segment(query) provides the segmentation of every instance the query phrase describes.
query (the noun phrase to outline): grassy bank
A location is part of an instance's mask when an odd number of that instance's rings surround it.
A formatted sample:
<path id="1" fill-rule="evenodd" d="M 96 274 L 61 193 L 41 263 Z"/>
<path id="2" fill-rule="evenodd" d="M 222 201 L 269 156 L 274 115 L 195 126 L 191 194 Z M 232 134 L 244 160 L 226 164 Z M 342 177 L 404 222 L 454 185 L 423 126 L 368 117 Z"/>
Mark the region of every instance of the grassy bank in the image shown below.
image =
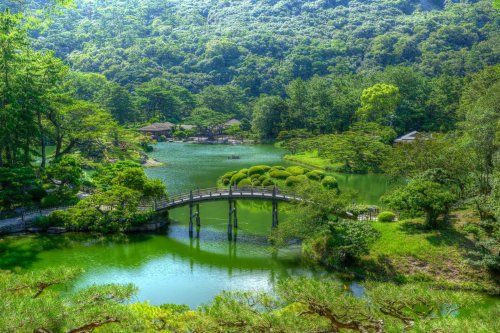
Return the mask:
<path id="1" fill-rule="evenodd" d="M 328 169 L 333 171 L 338 166 L 332 163 L 329 159 L 322 158 L 318 156 L 318 151 L 310 151 L 308 152 L 285 155 L 284 158 L 286 160 L 301 164 L 308 167 L 321 169 L 324 170 Z"/>
<path id="2" fill-rule="evenodd" d="M 430 281 L 450 288 L 480 290 L 498 294 L 498 278 L 489 273 L 486 269 L 474 267 L 468 262 L 468 252 L 475 246 L 472 240 L 462 229 L 462 225 L 467 218 L 467 213 L 461 212 L 455 214 L 449 225 L 439 230 L 428 230 L 424 228 L 422 220 L 418 219 L 405 220 L 391 223 L 374 222 L 374 227 L 380 232 L 381 236 L 371 249 L 370 255 L 363 258 L 358 273 L 377 278 L 383 277 L 403 281 Z"/>

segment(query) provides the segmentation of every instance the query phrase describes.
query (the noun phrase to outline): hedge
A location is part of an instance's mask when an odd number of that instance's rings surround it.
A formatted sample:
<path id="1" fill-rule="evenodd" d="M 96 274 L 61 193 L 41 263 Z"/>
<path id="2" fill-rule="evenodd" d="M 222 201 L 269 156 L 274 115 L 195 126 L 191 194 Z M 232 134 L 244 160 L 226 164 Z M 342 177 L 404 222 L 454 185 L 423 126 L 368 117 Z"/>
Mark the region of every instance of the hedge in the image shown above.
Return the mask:
<path id="1" fill-rule="evenodd" d="M 237 183 L 238 187 L 251 186 L 252 184 L 252 182 L 250 178 L 245 178 L 241 180 Z"/>
<path id="2" fill-rule="evenodd" d="M 267 171 L 271 169 L 271 167 L 264 165 L 256 165 L 258 166 L 253 166 L 248 169 L 248 175 L 252 175 L 256 174 L 261 175 L 267 172 Z"/>
<path id="3" fill-rule="evenodd" d="M 302 167 L 298 166 L 293 166 L 289 167 L 285 170 L 295 176 L 302 175 L 307 171 Z"/>
<path id="4" fill-rule="evenodd" d="M 307 173 L 306 174 L 307 177 L 312 180 L 318 181 L 322 180 L 325 176 L 325 175 L 324 171 L 318 170 L 313 170 Z"/>
<path id="5" fill-rule="evenodd" d="M 268 178 L 264 180 L 261 185 L 264 186 L 271 186 L 275 185 L 275 183 L 272 179 Z"/>
<path id="6" fill-rule="evenodd" d="M 243 173 L 239 172 L 235 174 L 231 177 L 230 184 L 232 185 L 237 184 L 242 180 L 248 177 L 247 176 L 247 175 Z"/>
<path id="7" fill-rule="evenodd" d="M 287 186 L 293 186 L 301 183 L 307 180 L 307 177 L 303 175 L 300 175 L 296 176 L 290 176 L 286 179 L 285 184 Z"/>
<path id="8" fill-rule="evenodd" d="M 377 219 L 380 222 L 391 222 L 395 221 L 396 217 L 396 216 L 393 212 L 389 211 L 384 211 L 378 214 Z"/>
<path id="9" fill-rule="evenodd" d="M 332 176 L 325 176 L 321 183 L 323 187 L 330 189 L 334 189 L 338 188 L 338 184 L 336 179 Z"/>
<path id="10" fill-rule="evenodd" d="M 275 170 L 271 172 L 269 174 L 271 178 L 280 179 L 285 179 L 292 175 L 288 172 L 283 170 Z"/>

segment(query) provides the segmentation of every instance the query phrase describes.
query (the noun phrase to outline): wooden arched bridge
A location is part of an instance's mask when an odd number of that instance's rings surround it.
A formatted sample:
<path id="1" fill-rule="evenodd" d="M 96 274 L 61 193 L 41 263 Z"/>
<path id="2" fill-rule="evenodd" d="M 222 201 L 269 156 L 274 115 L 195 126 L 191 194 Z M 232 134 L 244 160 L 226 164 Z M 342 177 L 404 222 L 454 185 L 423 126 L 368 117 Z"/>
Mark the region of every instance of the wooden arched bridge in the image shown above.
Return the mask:
<path id="1" fill-rule="evenodd" d="M 210 201 L 227 200 L 229 204 L 227 229 L 228 237 L 232 238 L 233 230 L 238 228 L 238 221 L 236 200 L 246 199 L 255 200 L 265 200 L 272 201 L 272 227 L 275 228 L 278 224 L 278 202 L 284 202 L 301 201 L 301 198 L 294 194 L 282 190 L 276 187 L 235 187 L 231 186 L 227 188 L 213 188 L 199 189 L 170 197 L 169 200 L 154 201 L 154 210 L 160 212 L 184 206 L 189 206 L 190 215 L 189 224 L 189 234 L 193 237 L 194 225 L 198 228 L 201 226 L 200 211 L 200 203 Z"/>

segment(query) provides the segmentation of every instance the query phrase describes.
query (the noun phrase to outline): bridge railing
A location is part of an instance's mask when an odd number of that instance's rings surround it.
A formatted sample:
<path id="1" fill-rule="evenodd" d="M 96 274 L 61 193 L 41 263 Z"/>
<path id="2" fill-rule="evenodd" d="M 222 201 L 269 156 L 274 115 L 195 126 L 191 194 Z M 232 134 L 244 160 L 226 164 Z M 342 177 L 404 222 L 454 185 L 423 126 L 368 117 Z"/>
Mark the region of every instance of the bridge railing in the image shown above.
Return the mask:
<path id="1" fill-rule="evenodd" d="M 206 198 L 228 197 L 230 196 L 243 196 L 248 195 L 257 197 L 260 195 L 267 197 L 275 195 L 281 198 L 286 197 L 290 199 L 298 199 L 297 196 L 289 191 L 283 191 L 282 189 L 272 186 L 264 187 L 266 186 L 247 186 L 241 187 L 233 186 L 230 188 L 212 187 L 210 188 L 198 189 L 188 192 L 172 195 L 167 199 L 156 201 L 154 205 L 156 209 L 162 209 L 174 204 L 179 203 L 188 202 L 195 199 Z"/>

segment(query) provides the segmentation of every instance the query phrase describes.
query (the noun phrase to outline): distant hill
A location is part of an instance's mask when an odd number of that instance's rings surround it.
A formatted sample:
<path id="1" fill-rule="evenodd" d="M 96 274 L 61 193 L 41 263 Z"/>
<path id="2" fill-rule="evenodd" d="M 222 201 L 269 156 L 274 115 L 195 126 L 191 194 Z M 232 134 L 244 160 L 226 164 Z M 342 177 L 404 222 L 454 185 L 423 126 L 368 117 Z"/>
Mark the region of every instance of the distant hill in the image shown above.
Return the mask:
<path id="1" fill-rule="evenodd" d="M 315 75 L 340 74 L 380 70 L 387 66 L 399 64 L 413 65 L 428 76 L 446 74 L 462 76 L 499 62 L 499 44 L 498 10 L 492 8 L 491 0 L 486 1 L 454 3 L 437 0 L 378 0 L 374 1 L 342 0 L 76 0 L 76 8 L 63 11 L 48 29 L 35 37 L 35 47 L 53 50 L 76 70 L 104 73 L 108 79 L 126 86 L 145 82 L 155 77 L 164 77 L 195 92 L 210 84 L 234 84 L 245 89 L 254 96 L 264 93 L 281 93 L 284 85 L 295 78 L 307 79 Z"/>

